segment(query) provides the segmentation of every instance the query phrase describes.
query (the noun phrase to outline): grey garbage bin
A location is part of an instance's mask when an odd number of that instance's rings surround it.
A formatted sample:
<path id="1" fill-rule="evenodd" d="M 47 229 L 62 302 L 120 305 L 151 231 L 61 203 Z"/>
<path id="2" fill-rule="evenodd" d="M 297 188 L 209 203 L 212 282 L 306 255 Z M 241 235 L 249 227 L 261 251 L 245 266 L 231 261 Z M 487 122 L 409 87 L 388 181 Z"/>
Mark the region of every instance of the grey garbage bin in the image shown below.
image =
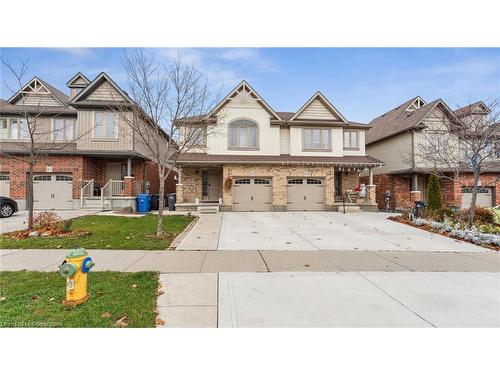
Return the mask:
<path id="1" fill-rule="evenodd" d="M 169 208 L 167 209 L 170 211 L 175 211 L 176 195 L 175 193 L 171 193 L 166 195 L 166 202 L 165 206 Z"/>

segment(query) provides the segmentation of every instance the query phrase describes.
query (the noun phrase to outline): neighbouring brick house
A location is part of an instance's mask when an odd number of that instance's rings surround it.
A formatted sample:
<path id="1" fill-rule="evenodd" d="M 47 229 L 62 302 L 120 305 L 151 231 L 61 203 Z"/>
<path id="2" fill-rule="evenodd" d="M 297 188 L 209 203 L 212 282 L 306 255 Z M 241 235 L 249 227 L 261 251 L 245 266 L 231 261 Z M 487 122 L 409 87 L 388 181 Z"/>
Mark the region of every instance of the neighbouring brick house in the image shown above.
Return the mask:
<path id="1" fill-rule="evenodd" d="M 36 119 L 36 141 L 49 144 L 35 168 L 34 185 L 34 207 L 39 210 L 56 209 L 74 209 L 80 207 L 122 208 L 127 207 L 135 208 L 136 194 L 144 192 L 157 193 L 159 184 L 156 164 L 150 160 L 129 123 L 123 120 L 128 113 L 127 109 L 135 105 L 125 92 L 106 74 L 101 72 L 92 82 L 80 72 L 68 81 L 69 96 L 36 76 L 9 99 L 0 101 L 0 194 L 15 199 L 22 210 L 26 208 L 28 163 L 26 162 L 28 149 L 26 145 L 28 140 L 26 117 Z M 166 182 L 166 193 L 175 191 L 175 173 Z"/>
<path id="2" fill-rule="evenodd" d="M 368 125 L 349 121 L 319 92 L 314 95 L 296 112 L 275 112 L 247 82 L 243 81 L 203 118 L 204 123 L 212 123 L 213 130 L 208 133 L 198 147 L 180 156 L 178 162 L 180 167 L 177 189 L 177 209 L 186 209 L 213 207 L 228 211 L 282 211 L 337 210 L 343 197 L 349 196 L 347 204 L 351 209 L 376 210 L 374 185 L 368 186 L 368 194 L 361 199 L 352 191 L 359 185 L 359 173 L 367 167 L 370 171 L 384 163 L 365 153 L 365 133 L 369 129 Z"/>
<path id="3" fill-rule="evenodd" d="M 438 136 L 445 133 L 449 135 L 449 124 L 455 121 L 462 121 L 472 112 L 487 115 L 488 110 L 482 101 L 469 106 L 452 111 L 441 98 L 428 104 L 421 97 L 415 97 L 371 121 L 366 140 L 366 149 L 369 154 L 384 161 L 385 165 L 374 170 L 373 182 L 377 185 L 376 201 L 380 209 L 399 209 L 412 204 L 418 200 L 428 201 L 427 188 L 429 175 L 432 171 L 425 162 L 419 159 L 419 147 L 433 136 Z M 448 206 L 468 207 L 471 195 L 470 189 L 466 187 L 472 180 L 472 174 L 463 173 L 460 182 L 445 178 L 441 178 L 441 187 L 444 204 Z M 485 206 L 500 205 L 500 187 L 498 181 L 500 171 L 492 170 L 481 175 L 481 188 L 478 194 L 478 204 Z M 368 182 L 368 177 L 365 172 L 364 180 Z M 439 173 L 446 173 L 443 168 Z"/>

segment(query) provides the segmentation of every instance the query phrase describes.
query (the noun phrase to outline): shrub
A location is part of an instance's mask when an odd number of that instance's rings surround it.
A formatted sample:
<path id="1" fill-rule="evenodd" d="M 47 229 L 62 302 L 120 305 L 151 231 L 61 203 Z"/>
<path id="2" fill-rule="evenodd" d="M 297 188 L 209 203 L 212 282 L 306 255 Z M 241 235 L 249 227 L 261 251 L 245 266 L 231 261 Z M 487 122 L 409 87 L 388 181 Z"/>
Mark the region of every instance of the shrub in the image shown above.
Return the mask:
<path id="1" fill-rule="evenodd" d="M 430 217 L 437 221 L 444 221 L 446 216 L 449 219 L 453 219 L 455 216 L 455 212 L 448 208 L 439 208 L 441 209 L 433 210 L 429 210 L 430 212 Z"/>
<path id="2" fill-rule="evenodd" d="M 437 210 L 442 208 L 443 206 L 442 200 L 440 183 L 438 178 L 435 174 L 431 174 L 429 179 L 428 186 L 428 208 L 431 210 Z"/>
<path id="3" fill-rule="evenodd" d="M 35 216 L 33 220 L 33 225 L 34 229 L 54 229 L 57 225 L 58 222 L 61 221 L 61 218 L 53 212 L 45 211 L 44 211 Z"/>
<path id="4" fill-rule="evenodd" d="M 495 217 L 495 216 L 492 210 L 488 208 L 482 207 L 477 207 L 475 208 L 474 217 L 476 222 L 483 224 L 490 224 L 494 223 Z"/>
<path id="5" fill-rule="evenodd" d="M 70 232 L 72 227 L 73 220 L 69 219 L 69 220 L 60 221 L 57 226 L 60 231 L 66 233 Z"/>

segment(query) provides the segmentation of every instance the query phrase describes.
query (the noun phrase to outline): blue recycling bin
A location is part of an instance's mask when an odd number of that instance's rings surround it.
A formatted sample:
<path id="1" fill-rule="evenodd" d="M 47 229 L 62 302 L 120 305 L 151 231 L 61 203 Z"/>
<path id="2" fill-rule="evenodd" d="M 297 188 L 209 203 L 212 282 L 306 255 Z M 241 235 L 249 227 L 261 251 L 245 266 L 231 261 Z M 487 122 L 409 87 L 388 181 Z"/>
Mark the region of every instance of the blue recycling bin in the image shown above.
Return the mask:
<path id="1" fill-rule="evenodd" d="M 142 213 L 146 213 L 150 211 L 150 195 L 148 194 L 141 193 L 137 195 L 137 212 Z"/>

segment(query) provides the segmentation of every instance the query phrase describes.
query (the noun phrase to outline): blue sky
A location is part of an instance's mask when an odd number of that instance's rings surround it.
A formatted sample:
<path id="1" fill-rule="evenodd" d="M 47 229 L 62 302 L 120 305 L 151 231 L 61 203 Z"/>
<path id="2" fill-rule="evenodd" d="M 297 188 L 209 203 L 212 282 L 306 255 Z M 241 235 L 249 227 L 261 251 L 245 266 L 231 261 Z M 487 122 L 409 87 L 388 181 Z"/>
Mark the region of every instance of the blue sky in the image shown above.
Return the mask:
<path id="1" fill-rule="evenodd" d="M 178 49 L 157 48 L 146 50 L 162 59 L 172 59 L 180 50 L 185 61 L 195 62 L 206 75 L 215 89 L 222 87 L 223 96 L 243 79 L 248 81 L 276 111 L 295 111 L 318 90 L 324 93 L 347 118 L 354 121 L 367 122 L 414 96 L 419 95 L 428 102 L 441 97 L 453 108 L 481 99 L 486 100 L 500 96 L 500 49 L 460 48 L 415 48 L 411 49 L 383 48 L 226 48 L 219 49 L 199 48 Z M 20 59 L 29 59 L 29 69 L 26 76 L 26 80 L 36 75 L 66 92 L 65 83 L 79 70 L 92 80 L 100 71 L 105 71 L 119 84 L 126 89 L 126 78 L 121 65 L 121 57 L 124 50 L 120 48 L 76 48 L 52 49 L 22 48 L 10 49 L 2 48 L 1 53 L 3 58 L 15 63 Z M 0 96 L 6 100 L 11 94 L 5 83 L 15 87 L 11 77 L 2 66 Z"/>

